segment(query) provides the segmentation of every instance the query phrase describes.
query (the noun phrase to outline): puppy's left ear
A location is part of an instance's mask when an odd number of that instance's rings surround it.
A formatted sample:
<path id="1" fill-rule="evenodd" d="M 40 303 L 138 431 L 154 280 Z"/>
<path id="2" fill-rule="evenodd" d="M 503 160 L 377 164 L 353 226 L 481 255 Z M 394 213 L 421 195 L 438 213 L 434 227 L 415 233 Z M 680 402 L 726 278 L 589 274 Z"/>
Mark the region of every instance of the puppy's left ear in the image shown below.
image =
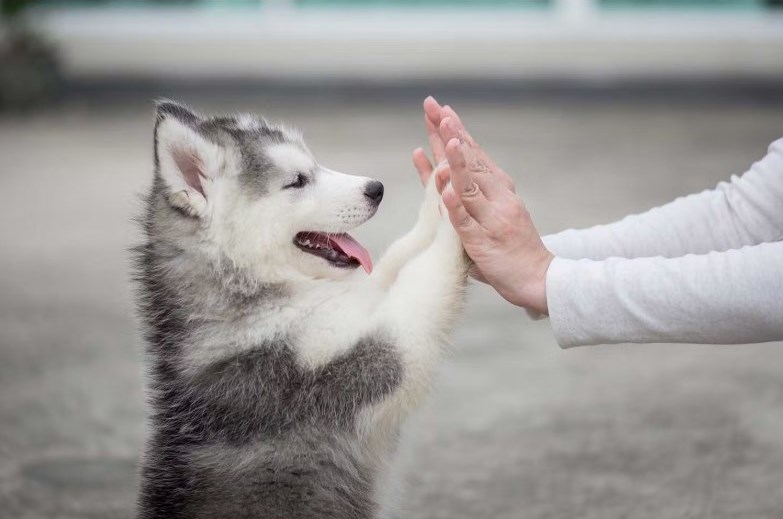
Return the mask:
<path id="1" fill-rule="evenodd" d="M 208 214 L 210 195 L 214 180 L 220 176 L 226 166 L 226 150 L 221 146 L 211 141 L 201 134 L 199 127 L 203 121 L 199 116 L 185 106 L 169 100 L 161 100 L 156 103 L 155 149 L 155 158 L 156 170 L 165 185 L 167 199 L 171 205 L 192 216 L 203 217 Z"/>

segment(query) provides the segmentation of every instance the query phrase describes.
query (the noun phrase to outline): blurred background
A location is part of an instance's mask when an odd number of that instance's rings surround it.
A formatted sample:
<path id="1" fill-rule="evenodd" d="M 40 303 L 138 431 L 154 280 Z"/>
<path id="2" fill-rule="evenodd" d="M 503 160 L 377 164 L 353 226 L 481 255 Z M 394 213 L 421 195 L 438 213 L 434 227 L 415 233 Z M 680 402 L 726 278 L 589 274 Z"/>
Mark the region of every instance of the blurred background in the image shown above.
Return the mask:
<path id="1" fill-rule="evenodd" d="M 133 516 L 136 462 L 144 432 L 139 353 L 127 248 L 140 241 L 132 220 L 152 173 L 152 99 L 166 95 L 206 112 L 253 111 L 299 126 L 319 160 L 331 168 L 375 177 L 386 183 L 386 198 L 378 215 L 356 234 L 375 255 L 413 223 L 421 189 L 410 162 L 410 150 L 425 143 L 420 103 L 429 93 L 457 108 L 474 134 L 515 179 L 542 233 L 606 222 L 715 185 L 763 156 L 769 142 L 783 135 L 783 11 L 780 0 L 458 0 L 2 1 L 0 36 L 0 518 L 112 518 Z M 622 345 L 559 350 L 546 321 L 533 322 L 485 287 L 475 285 L 432 397 L 405 430 L 401 456 L 407 481 L 404 518 L 783 518 L 783 344 L 725 347 L 682 345 Z"/>

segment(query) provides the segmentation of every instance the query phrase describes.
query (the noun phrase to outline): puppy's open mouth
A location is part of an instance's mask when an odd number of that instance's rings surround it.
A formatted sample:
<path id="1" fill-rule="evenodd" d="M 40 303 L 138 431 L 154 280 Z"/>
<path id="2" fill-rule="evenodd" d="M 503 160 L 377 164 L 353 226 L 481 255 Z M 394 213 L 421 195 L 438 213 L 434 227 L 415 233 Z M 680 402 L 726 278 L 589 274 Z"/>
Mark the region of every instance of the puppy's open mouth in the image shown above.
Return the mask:
<path id="1" fill-rule="evenodd" d="M 343 233 L 334 234 L 330 233 L 308 232 L 301 232 L 295 235 L 294 244 L 303 251 L 325 259 L 334 266 L 340 268 L 354 268 L 361 266 L 369 274 L 372 270 L 372 261 L 369 252 L 353 238 L 347 234 Z"/>

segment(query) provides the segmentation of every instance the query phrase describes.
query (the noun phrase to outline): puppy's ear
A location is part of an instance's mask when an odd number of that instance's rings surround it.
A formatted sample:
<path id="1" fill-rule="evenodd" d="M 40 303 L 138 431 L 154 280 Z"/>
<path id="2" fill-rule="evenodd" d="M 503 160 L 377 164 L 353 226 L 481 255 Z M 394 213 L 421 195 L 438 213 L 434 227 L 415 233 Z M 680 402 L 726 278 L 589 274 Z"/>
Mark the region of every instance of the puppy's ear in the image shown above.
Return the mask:
<path id="1" fill-rule="evenodd" d="M 223 147 L 207 139 L 198 129 L 203 119 L 186 107 L 167 99 L 156 102 L 155 150 L 155 161 L 156 169 L 167 190 L 166 195 L 170 204 L 188 214 L 197 217 L 203 217 L 208 213 L 210 193 L 214 179 L 218 178 L 225 167 L 226 152 Z"/>

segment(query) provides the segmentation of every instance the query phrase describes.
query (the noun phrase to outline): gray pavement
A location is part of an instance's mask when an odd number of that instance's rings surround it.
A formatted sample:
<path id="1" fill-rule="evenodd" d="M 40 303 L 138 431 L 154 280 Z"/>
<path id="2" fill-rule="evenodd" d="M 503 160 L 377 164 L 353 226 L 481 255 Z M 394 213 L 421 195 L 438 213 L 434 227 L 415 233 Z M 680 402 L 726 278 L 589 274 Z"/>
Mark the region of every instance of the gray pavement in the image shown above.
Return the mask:
<path id="1" fill-rule="evenodd" d="M 453 353 L 444 365 L 432 398 L 406 429 L 401 456 L 407 481 L 404 518 L 778 518 L 783 512 L 783 343 L 752 346 L 624 345 L 559 350 L 545 321 L 533 322 L 484 287 L 473 286 L 467 311 L 458 328 Z M 92 108 L 87 100 L 39 115 L 0 119 L 0 516 L 4 518 L 111 518 L 132 516 L 137 455 L 144 430 L 136 329 L 129 281 L 127 248 L 139 239 L 130 218 L 138 209 L 137 195 L 151 178 L 151 106 L 138 100 Z M 608 221 L 710 186 L 763 156 L 767 144 L 783 133 L 783 106 L 729 102 L 601 101 L 465 101 L 458 104 L 473 130 L 516 179 L 542 232 Z M 320 161 L 331 167 L 377 177 L 388 186 L 381 212 L 358 235 L 375 254 L 412 223 L 420 192 L 409 162 L 409 150 L 423 142 L 416 102 L 360 100 L 350 106 L 344 101 L 303 97 L 293 100 L 248 98 L 229 101 L 185 99 L 207 110 L 255 110 L 300 126 Z"/>

